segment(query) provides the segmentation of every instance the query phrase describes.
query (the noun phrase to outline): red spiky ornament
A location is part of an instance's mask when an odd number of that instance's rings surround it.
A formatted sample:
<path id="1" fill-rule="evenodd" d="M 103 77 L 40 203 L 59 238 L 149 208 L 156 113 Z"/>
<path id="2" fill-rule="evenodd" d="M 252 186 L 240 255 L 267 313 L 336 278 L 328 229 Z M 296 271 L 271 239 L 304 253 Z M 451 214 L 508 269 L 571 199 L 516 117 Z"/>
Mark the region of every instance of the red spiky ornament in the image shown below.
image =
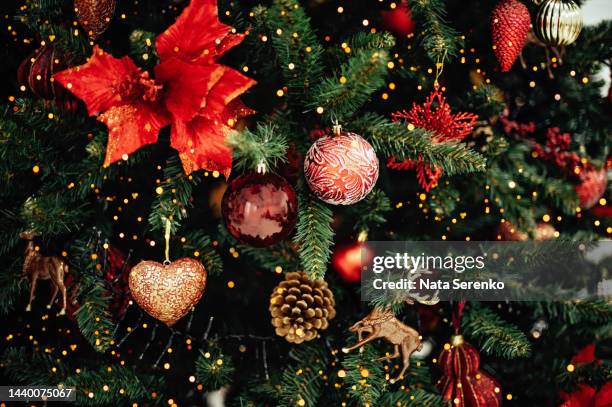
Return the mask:
<path id="1" fill-rule="evenodd" d="M 491 19 L 491 28 L 494 53 L 500 65 L 503 72 L 508 72 L 519 55 L 525 43 L 530 27 L 531 21 L 528 9 L 524 4 L 517 0 L 503 0 L 495 6 L 492 12 Z"/>
<path id="2" fill-rule="evenodd" d="M 438 86 L 432 92 L 422 105 L 414 104 L 410 111 L 395 112 L 391 115 L 394 121 L 404 120 L 409 125 L 429 130 L 434 133 L 433 142 L 442 142 L 452 140 L 462 140 L 471 133 L 478 118 L 476 114 L 466 112 L 452 113 L 451 109 Z M 388 168 L 399 170 L 416 169 L 417 178 L 421 186 L 427 191 L 436 185 L 443 172 L 442 168 L 431 166 L 422 160 L 410 160 L 396 161 L 394 157 L 390 157 L 387 164 Z"/>

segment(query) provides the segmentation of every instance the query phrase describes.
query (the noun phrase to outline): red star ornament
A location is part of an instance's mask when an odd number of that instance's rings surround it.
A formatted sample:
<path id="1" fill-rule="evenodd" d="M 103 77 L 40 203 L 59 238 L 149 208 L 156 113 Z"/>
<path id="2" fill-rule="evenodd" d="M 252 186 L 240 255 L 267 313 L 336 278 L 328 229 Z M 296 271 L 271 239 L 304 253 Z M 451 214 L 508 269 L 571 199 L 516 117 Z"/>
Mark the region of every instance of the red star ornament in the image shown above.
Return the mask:
<path id="1" fill-rule="evenodd" d="M 410 111 L 393 112 L 392 117 L 394 121 L 403 120 L 410 124 L 433 132 L 433 142 L 440 142 L 463 139 L 471 133 L 478 118 L 476 114 L 464 112 L 452 113 L 450 106 L 439 89 L 436 87 L 421 106 L 414 103 Z M 390 157 L 387 164 L 388 168 L 399 170 L 416 169 L 417 178 L 421 186 L 427 191 L 436 185 L 443 172 L 442 168 L 431 166 L 420 159 L 415 161 L 409 159 L 397 162 L 394 157 Z"/>
<path id="2" fill-rule="evenodd" d="M 171 145 L 178 151 L 186 173 L 201 169 L 220 172 L 228 177 L 232 166 L 231 150 L 225 141 L 225 136 L 230 127 L 229 122 L 245 115 L 254 113 L 239 101 L 239 96 L 254 85 L 255 81 L 226 66 L 216 63 L 216 59 L 243 40 L 243 35 L 233 34 L 233 28 L 221 23 L 218 19 L 216 0 L 192 0 L 174 24 L 158 37 L 156 44 L 160 62 L 154 69 L 155 78 L 150 78 L 149 73 L 138 68 L 129 57 L 115 58 L 96 46 L 88 63 L 58 73 L 53 78 L 85 102 L 89 115 L 96 115 L 110 129 L 104 166 L 109 165 L 130 154 L 147 144 L 156 143 L 160 128 L 172 124 Z"/>

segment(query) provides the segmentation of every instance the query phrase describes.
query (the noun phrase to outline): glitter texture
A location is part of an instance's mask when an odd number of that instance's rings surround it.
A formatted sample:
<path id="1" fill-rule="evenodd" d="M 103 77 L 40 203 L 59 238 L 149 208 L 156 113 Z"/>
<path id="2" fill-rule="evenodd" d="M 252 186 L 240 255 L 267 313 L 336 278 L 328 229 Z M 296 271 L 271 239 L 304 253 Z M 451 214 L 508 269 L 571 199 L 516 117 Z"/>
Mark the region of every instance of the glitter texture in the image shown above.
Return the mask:
<path id="1" fill-rule="evenodd" d="M 153 261 L 142 261 L 131 270 L 129 277 L 129 285 L 133 298 L 145 312 L 169 326 L 175 323 L 186 314 L 200 300 L 205 288 L 207 277 L 206 271 L 201 263 L 193 259 L 187 258 L 182 258 L 168 265 L 161 264 Z"/>

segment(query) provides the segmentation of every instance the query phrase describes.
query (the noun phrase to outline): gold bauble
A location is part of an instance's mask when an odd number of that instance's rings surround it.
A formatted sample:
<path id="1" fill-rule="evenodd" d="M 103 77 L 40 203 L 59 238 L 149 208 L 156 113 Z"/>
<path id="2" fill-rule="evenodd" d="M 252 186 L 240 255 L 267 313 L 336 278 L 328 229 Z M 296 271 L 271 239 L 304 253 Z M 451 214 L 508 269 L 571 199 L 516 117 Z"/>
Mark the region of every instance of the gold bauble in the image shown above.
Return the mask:
<path id="1" fill-rule="evenodd" d="M 547 45 L 554 46 L 563 46 L 571 44 L 577 39 L 581 31 L 583 23 L 581 8 L 571 0 L 546 0 L 541 4 L 535 20 L 534 31 L 538 38 Z"/>

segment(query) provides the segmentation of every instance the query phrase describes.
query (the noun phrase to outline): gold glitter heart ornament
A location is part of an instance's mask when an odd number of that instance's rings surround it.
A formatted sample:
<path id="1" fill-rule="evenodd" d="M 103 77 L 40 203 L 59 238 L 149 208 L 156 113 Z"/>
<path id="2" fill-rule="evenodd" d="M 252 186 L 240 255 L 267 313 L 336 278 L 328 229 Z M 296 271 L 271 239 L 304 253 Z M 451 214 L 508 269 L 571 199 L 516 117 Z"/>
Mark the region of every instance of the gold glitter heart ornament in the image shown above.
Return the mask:
<path id="1" fill-rule="evenodd" d="M 191 258 L 182 258 L 168 264 L 163 264 L 153 261 L 142 261 L 131 269 L 129 276 L 129 286 L 133 298 L 140 307 L 151 316 L 167 325 L 171 326 L 188 313 L 191 308 L 199 301 L 203 294 L 206 284 L 207 272 L 201 263 Z"/>

